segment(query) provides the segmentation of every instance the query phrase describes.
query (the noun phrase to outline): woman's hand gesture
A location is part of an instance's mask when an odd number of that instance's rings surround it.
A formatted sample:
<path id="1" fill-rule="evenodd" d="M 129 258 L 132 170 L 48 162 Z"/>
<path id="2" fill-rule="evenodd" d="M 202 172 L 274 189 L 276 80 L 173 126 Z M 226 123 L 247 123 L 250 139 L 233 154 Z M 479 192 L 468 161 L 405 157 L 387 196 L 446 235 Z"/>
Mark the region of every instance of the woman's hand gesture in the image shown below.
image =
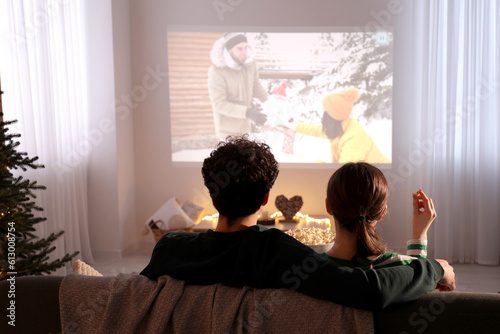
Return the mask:
<path id="1" fill-rule="evenodd" d="M 432 223 L 437 216 L 433 203 L 432 199 L 426 196 L 422 189 L 419 189 L 419 191 L 412 194 L 413 200 L 413 207 L 412 230 L 412 239 L 427 239 L 427 232 Z"/>

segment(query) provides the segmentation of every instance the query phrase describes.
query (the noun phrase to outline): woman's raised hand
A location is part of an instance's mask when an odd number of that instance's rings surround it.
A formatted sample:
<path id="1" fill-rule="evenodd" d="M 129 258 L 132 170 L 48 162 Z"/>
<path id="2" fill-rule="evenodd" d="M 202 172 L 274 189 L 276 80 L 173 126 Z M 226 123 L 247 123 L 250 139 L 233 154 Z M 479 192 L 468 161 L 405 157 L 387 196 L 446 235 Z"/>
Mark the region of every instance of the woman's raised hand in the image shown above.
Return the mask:
<path id="1" fill-rule="evenodd" d="M 437 216 L 433 203 L 432 199 L 426 196 L 422 189 L 419 189 L 418 192 L 412 194 L 413 202 L 412 234 L 412 239 L 427 239 L 427 232 L 432 223 Z"/>

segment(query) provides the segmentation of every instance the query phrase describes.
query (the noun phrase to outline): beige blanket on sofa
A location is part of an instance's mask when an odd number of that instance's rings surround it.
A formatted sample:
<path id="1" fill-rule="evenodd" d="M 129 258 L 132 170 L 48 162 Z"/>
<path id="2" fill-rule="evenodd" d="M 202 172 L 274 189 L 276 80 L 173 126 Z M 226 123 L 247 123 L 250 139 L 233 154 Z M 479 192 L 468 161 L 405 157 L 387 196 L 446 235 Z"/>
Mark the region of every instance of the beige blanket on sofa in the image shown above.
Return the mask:
<path id="1" fill-rule="evenodd" d="M 374 333 L 372 312 L 350 308 L 320 300 L 287 289 L 256 289 L 248 287 L 237 288 L 216 284 L 207 286 L 185 285 L 183 281 L 177 280 L 167 276 L 160 277 L 158 281 L 152 281 L 142 275 L 122 274 L 116 277 L 98 277 L 69 274 L 62 282 L 59 295 L 63 333 L 232 333 Z"/>

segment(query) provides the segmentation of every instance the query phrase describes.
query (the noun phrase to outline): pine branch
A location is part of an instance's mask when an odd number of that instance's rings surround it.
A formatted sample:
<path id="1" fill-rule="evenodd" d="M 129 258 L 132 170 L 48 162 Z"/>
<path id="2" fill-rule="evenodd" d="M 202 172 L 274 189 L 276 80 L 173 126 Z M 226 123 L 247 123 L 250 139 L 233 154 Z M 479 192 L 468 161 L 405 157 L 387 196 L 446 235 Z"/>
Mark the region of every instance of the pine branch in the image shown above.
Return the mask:
<path id="1" fill-rule="evenodd" d="M 50 254 L 57 248 L 51 244 L 65 232 L 52 233 L 47 238 L 40 238 L 35 235 L 36 224 L 42 223 L 48 219 L 38 216 L 38 213 L 44 210 L 35 203 L 36 191 L 46 190 L 46 187 L 28 179 L 24 179 L 22 175 L 15 177 L 11 171 L 19 169 L 25 171 L 32 169 L 45 168 L 42 164 L 37 163 L 38 157 L 31 158 L 24 152 L 16 152 L 20 143 L 16 139 L 21 135 L 8 133 L 8 125 L 13 124 L 17 121 L 3 121 L 3 115 L 0 111 L 0 241 L 0 280 L 8 277 L 7 272 L 17 272 L 16 276 L 48 274 L 63 266 L 79 253 L 65 254 L 62 259 L 50 260 Z M 11 267 L 10 259 L 15 259 L 15 264 Z M 9 249 L 8 244 L 15 245 Z"/>

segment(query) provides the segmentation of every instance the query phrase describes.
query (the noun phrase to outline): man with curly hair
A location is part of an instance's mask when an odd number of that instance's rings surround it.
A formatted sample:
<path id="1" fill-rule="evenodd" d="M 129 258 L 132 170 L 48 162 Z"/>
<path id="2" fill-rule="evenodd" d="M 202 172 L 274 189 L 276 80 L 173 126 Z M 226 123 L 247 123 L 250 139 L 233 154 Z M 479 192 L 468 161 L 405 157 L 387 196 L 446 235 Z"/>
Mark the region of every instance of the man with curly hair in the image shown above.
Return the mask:
<path id="1" fill-rule="evenodd" d="M 155 246 L 150 262 L 141 274 L 155 280 L 162 275 L 167 275 L 184 281 L 188 284 L 206 285 L 220 283 L 235 287 L 250 286 L 257 288 L 288 288 L 318 298 L 353 307 L 374 310 L 416 299 L 423 294 L 436 288 L 438 283 L 455 288 L 453 268 L 444 260 L 418 259 L 405 266 L 364 271 L 347 267 L 340 267 L 335 262 L 326 260 L 313 250 L 280 230 L 257 225 L 257 217 L 268 200 L 270 191 L 278 174 L 278 165 L 268 145 L 252 141 L 244 137 L 229 137 L 226 142 L 221 142 L 203 163 L 202 172 L 205 185 L 208 189 L 214 205 L 219 212 L 219 220 L 216 229 L 201 233 L 171 232 L 163 236 Z"/>
<path id="2" fill-rule="evenodd" d="M 256 220 L 263 206 L 267 204 L 270 191 L 278 175 L 278 164 L 270 150 L 268 145 L 251 141 L 244 137 L 229 137 L 228 142 L 221 142 L 208 158 L 204 160 L 202 171 L 204 182 L 210 193 L 214 206 L 220 214 L 216 231 L 230 232 L 245 229 L 256 224 Z"/>

